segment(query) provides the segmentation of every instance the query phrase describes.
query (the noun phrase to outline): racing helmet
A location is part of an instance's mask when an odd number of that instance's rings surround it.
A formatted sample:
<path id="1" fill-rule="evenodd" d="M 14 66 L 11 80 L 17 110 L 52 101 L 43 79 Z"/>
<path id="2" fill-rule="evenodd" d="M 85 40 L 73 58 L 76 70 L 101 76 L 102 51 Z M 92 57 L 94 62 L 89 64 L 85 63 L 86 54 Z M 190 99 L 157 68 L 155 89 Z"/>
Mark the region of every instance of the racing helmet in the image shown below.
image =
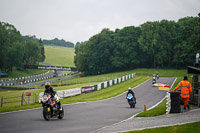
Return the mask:
<path id="1" fill-rule="evenodd" d="M 51 88 L 51 86 L 50 82 L 46 82 L 45 84 L 45 88 L 48 89 L 50 86 Z"/>
<path id="2" fill-rule="evenodd" d="M 130 86 L 128 89 L 128 90 L 132 90 Z"/>

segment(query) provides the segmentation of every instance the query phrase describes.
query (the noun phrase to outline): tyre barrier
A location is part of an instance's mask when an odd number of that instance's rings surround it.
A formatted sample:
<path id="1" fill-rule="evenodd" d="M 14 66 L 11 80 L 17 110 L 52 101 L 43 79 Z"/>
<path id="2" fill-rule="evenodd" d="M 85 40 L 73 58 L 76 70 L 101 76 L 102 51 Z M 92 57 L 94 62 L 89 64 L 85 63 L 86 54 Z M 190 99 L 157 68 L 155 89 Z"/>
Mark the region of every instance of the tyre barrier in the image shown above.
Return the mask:
<path id="1" fill-rule="evenodd" d="M 176 91 L 174 92 L 168 92 L 170 93 L 171 103 L 171 108 L 170 113 L 180 113 L 181 111 L 181 105 L 180 107 L 181 103 L 180 96 L 180 92 Z"/>

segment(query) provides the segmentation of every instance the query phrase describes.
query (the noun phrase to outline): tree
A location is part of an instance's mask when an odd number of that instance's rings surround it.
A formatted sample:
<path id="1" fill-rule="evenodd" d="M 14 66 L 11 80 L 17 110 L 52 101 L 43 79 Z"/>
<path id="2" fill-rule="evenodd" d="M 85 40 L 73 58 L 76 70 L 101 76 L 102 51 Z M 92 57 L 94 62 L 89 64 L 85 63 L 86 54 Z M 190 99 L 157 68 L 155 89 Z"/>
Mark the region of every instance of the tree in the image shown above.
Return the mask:
<path id="1" fill-rule="evenodd" d="M 62 39 L 60 40 L 57 38 L 56 38 L 52 40 L 43 40 L 43 43 L 46 45 L 52 45 L 59 46 L 70 47 L 74 48 L 74 44 L 73 43 L 68 41 L 66 43 L 66 41 Z"/>
<path id="2" fill-rule="evenodd" d="M 103 29 L 102 32 L 90 38 L 88 42 L 80 43 L 80 46 L 77 45 L 75 49 L 76 56 L 75 57 L 75 64 L 79 71 L 83 72 L 87 75 L 91 75 L 96 74 L 122 70 L 135 68 L 139 67 L 154 68 L 184 68 L 189 65 L 193 65 L 194 59 L 197 52 L 200 52 L 200 13 L 198 17 L 186 17 L 181 19 L 177 22 L 165 20 L 153 22 L 147 22 L 138 27 L 131 26 L 121 29 L 117 29 L 113 32 L 108 29 Z"/>
<path id="3" fill-rule="evenodd" d="M 199 22 L 199 18 L 195 17 L 184 17 L 186 18 L 179 19 L 179 20 L 177 23 L 177 39 L 176 44 L 174 47 L 174 57 L 173 61 L 175 65 L 176 63 L 176 67 L 185 67 L 188 65 L 193 65 L 194 60 L 197 52 L 200 52 L 198 41 L 198 35 L 199 31 L 197 31 Z"/>
<path id="4" fill-rule="evenodd" d="M 141 36 L 140 36 L 138 41 L 140 46 L 140 50 L 141 48 L 146 54 L 147 63 L 146 61 L 147 65 L 148 63 L 147 67 L 156 67 L 156 62 L 157 64 L 156 59 L 157 61 L 160 57 L 161 58 L 159 54 L 158 55 L 159 46 L 157 41 L 158 41 L 159 34 L 158 29 L 159 31 L 159 22 L 147 22 L 141 25 Z"/>
<path id="5" fill-rule="evenodd" d="M 112 57 L 111 55 L 111 61 L 114 68 L 118 69 L 122 69 L 133 68 L 139 65 L 139 64 L 141 60 L 137 59 L 139 58 L 141 53 L 140 52 L 138 41 L 138 39 L 141 33 L 141 31 L 139 27 L 129 26 L 131 27 L 126 27 L 120 30 L 116 30 L 115 32 L 114 39 L 115 48 L 114 46 Z"/>
<path id="6" fill-rule="evenodd" d="M 75 64 L 79 71 L 85 72 L 84 73 L 85 75 L 89 75 L 100 74 L 110 72 L 112 71 L 112 66 L 110 58 L 112 54 L 113 46 L 113 32 L 108 29 L 103 29 L 102 32 L 90 38 L 89 41 L 82 43 L 78 46 L 75 48 L 75 55 L 76 53 L 75 60 Z"/>
<path id="7" fill-rule="evenodd" d="M 40 37 L 39 44 L 40 42 L 41 52 L 41 61 L 44 61 L 45 59 L 45 52 L 43 42 Z"/>
<path id="8" fill-rule="evenodd" d="M 23 63 L 24 49 L 24 45 L 21 44 L 23 43 L 18 42 L 14 42 L 13 46 L 7 50 L 6 63 L 5 62 L 6 66 L 6 71 L 8 71 L 12 70 L 13 67 L 17 67 L 18 68 L 23 67 Z"/>
<path id="9" fill-rule="evenodd" d="M 18 64 L 14 64 L 15 61 L 13 60 L 21 60 L 21 57 L 19 53 L 18 48 L 21 49 L 23 49 L 23 45 L 22 38 L 20 33 L 14 26 L 7 23 L 1 22 L 0 23 L 0 48 L 1 46 L 0 53 L 0 69 L 3 70 L 7 72 L 12 70 L 12 67 L 16 66 Z M 21 63 L 17 63 L 20 64 L 21 66 Z M 19 56 L 17 55 L 18 53 L 19 55 Z M 23 55 L 23 50 L 22 53 Z M 17 56 L 14 56 L 15 55 Z"/>
<path id="10" fill-rule="evenodd" d="M 42 56 L 41 55 L 41 51 L 40 44 L 37 42 L 31 39 L 27 39 L 25 45 L 25 50 L 24 61 L 25 65 L 34 65 L 38 64 L 41 60 Z"/>

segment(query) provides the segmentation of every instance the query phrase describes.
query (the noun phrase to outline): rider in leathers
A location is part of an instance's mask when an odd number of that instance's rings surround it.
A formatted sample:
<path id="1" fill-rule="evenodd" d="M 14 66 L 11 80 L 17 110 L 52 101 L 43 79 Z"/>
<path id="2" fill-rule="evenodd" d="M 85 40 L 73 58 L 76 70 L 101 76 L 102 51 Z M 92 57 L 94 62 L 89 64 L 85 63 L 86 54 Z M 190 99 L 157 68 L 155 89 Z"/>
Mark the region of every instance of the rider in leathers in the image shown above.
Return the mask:
<path id="1" fill-rule="evenodd" d="M 45 92 L 43 93 L 47 93 L 51 95 L 51 99 L 54 100 L 56 100 L 54 97 L 56 93 L 56 90 L 55 92 L 53 88 L 52 88 L 50 83 L 48 82 L 46 83 L 45 84 Z M 61 105 L 60 101 L 57 101 L 58 108 L 62 107 L 59 105 Z"/>
<path id="2" fill-rule="evenodd" d="M 51 95 L 51 98 L 55 98 L 54 97 L 56 93 L 51 86 L 52 85 L 48 82 L 46 83 L 45 84 L 45 92 L 43 93 L 47 93 Z"/>
<path id="3" fill-rule="evenodd" d="M 136 98 L 134 93 L 130 87 L 129 86 L 128 91 L 126 97 L 127 97 L 130 92 L 132 94 L 134 99 L 135 99 L 135 105 L 136 103 Z"/>

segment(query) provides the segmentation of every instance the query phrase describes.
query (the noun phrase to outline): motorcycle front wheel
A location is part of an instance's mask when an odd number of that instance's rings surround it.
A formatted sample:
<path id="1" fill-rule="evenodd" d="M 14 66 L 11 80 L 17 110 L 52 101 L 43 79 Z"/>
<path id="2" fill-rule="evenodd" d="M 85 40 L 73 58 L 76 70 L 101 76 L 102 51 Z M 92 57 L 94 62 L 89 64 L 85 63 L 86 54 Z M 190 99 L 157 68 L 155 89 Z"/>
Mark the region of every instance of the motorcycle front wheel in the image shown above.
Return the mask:
<path id="1" fill-rule="evenodd" d="M 50 108 L 48 107 L 43 107 L 43 115 L 44 119 L 48 121 L 49 119 L 50 121 L 51 115 Z"/>
<path id="2" fill-rule="evenodd" d="M 64 108 L 62 106 L 60 110 L 59 109 L 58 119 L 62 119 L 64 116 Z"/>

